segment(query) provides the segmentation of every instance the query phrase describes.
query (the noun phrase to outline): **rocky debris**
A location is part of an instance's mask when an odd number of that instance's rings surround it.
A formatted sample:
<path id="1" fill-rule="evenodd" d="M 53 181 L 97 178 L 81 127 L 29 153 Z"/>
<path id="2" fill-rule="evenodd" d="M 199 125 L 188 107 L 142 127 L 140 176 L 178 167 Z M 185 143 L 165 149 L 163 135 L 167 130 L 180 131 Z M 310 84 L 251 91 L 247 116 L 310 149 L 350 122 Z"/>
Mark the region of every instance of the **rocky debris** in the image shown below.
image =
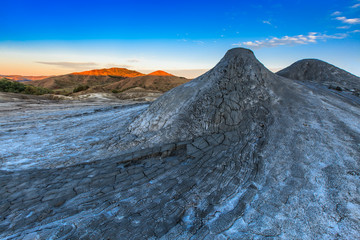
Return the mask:
<path id="1" fill-rule="evenodd" d="M 275 75 L 258 62 L 249 49 L 231 49 L 218 65 L 203 76 L 170 91 L 162 96 L 128 126 L 128 132 L 118 147 L 126 149 L 127 153 L 91 162 L 55 169 L 30 169 L 18 171 L 1 171 L 0 176 L 0 192 L 3 197 L 0 201 L 0 237 L 4 239 L 36 238 L 41 239 L 262 239 L 357 239 L 360 233 L 359 177 L 360 161 L 360 128 L 359 124 L 360 108 L 359 104 L 323 88 L 310 87 L 297 81 Z"/>
<path id="2" fill-rule="evenodd" d="M 349 91 L 358 96 L 360 96 L 360 78 L 356 76 L 337 67 L 323 61 L 315 59 L 303 59 L 276 73 L 277 74 L 284 77 L 304 81 L 311 81 L 325 85 L 331 89 L 339 91 L 345 90 Z"/>

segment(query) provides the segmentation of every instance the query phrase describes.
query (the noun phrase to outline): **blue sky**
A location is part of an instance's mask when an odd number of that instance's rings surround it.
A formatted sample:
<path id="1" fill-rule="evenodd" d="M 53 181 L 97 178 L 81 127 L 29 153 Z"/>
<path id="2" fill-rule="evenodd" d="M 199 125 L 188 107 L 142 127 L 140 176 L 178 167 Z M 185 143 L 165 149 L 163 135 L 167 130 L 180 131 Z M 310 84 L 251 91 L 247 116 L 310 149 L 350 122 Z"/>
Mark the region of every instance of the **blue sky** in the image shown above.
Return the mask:
<path id="1" fill-rule="evenodd" d="M 2 0 L 0 4 L 2 11 L 2 20 L 0 24 L 0 74 L 47 75 L 60 74 L 103 67 L 125 67 L 142 71 L 161 69 L 175 71 L 178 75 L 197 74 L 214 66 L 228 49 L 239 46 L 253 49 L 259 60 L 272 70 L 278 70 L 302 58 L 320 58 L 360 76 L 360 0 L 296 1 L 272 1 L 268 0 L 258 1 L 114 1 L 107 0 L 97 1 L 80 1 Z"/>

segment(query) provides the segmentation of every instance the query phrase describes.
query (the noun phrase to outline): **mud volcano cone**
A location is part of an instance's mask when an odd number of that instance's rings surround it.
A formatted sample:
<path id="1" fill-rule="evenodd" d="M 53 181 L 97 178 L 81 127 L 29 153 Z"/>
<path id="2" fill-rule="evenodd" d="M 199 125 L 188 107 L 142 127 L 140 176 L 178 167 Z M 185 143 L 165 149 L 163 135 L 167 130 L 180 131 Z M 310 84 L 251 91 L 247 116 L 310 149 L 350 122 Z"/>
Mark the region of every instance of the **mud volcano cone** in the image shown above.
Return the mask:
<path id="1" fill-rule="evenodd" d="M 235 130 L 240 130 L 244 132 L 249 130 L 253 131 L 266 122 L 268 113 L 265 107 L 269 102 L 271 89 L 270 84 L 275 81 L 278 77 L 265 68 L 255 57 L 251 50 L 240 48 L 236 48 L 228 51 L 226 54 L 216 66 L 205 74 L 166 93 L 150 106 L 148 110 L 137 119 L 131 126 L 132 133 L 137 134 L 161 131 L 161 136 L 169 141 L 173 141 L 189 139 L 206 134 L 211 134 Z"/>
<path id="2" fill-rule="evenodd" d="M 350 90 L 360 92 L 360 78 L 346 71 L 321 60 L 313 59 L 304 59 L 294 63 L 288 67 L 278 72 L 277 71 L 277 75 L 292 79 L 306 81 L 311 81 L 333 87 L 339 87 L 345 90 Z"/>

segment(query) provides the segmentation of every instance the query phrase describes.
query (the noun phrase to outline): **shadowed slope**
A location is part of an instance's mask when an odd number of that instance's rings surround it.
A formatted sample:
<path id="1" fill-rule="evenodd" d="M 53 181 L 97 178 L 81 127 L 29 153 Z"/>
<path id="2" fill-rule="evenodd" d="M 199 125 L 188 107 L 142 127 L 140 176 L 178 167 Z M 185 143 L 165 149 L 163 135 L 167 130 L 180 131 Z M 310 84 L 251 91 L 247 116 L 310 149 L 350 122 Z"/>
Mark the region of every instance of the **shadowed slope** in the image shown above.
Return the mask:
<path id="1" fill-rule="evenodd" d="M 163 75 L 164 76 L 154 75 L 147 75 L 131 78 L 129 78 L 104 86 L 104 89 L 109 90 L 115 90 L 124 91 L 132 88 L 139 87 L 144 88 L 148 90 L 154 90 L 162 92 L 165 92 L 191 80 L 185 78 L 173 76 L 169 76 Z"/>
<path id="2" fill-rule="evenodd" d="M 352 74 L 330 64 L 320 60 L 314 59 L 304 59 L 299 61 L 298 61 L 286 68 L 276 73 L 276 74 L 287 78 L 304 81 L 305 80 L 312 81 L 323 84 L 329 86 L 338 86 L 344 89 L 349 90 L 355 90 L 360 91 L 360 78 Z"/>
<path id="3" fill-rule="evenodd" d="M 84 75 L 75 75 L 70 74 L 66 75 L 51 77 L 41 80 L 36 81 L 26 82 L 26 84 L 55 90 L 58 89 L 67 89 L 71 90 L 76 87 L 80 85 L 84 85 L 93 86 L 106 84 L 116 82 L 125 78 L 121 77 L 102 76 Z"/>
<path id="4" fill-rule="evenodd" d="M 144 74 L 134 71 L 123 68 L 112 68 L 106 69 L 93 70 L 82 72 L 75 73 L 64 75 L 51 77 L 41 80 L 29 82 L 26 84 L 53 89 L 71 89 L 76 87 L 80 85 L 86 85 L 91 86 L 102 85 L 120 81 L 120 80 L 131 77 L 143 76 Z"/>

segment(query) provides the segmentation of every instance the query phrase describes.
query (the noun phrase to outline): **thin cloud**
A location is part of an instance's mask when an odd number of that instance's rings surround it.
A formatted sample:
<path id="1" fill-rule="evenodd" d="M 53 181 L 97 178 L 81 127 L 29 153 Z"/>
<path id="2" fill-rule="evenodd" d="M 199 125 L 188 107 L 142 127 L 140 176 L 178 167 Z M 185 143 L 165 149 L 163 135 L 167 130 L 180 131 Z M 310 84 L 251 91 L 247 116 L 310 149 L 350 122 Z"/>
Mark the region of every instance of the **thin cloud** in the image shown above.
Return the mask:
<path id="1" fill-rule="evenodd" d="M 49 62 L 39 61 L 35 63 L 56 66 L 64 68 L 72 69 L 87 68 L 97 67 L 98 65 L 97 63 L 91 62 Z"/>
<path id="2" fill-rule="evenodd" d="M 342 12 L 338 11 L 336 11 L 332 13 L 331 16 L 337 16 L 342 14 Z"/>
<path id="3" fill-rule="evenodd" d="M 124 64 L 118 64 L 108 63 L 110 64 L 106 64 L 105 67 L 108 68 L 125 68 L 129 69 L 134 67 L 133 66 Z"/>
<path id="4" fill-rule="evenodd" d="M 127 62 L 132 63 L 137 63 L 141 61 L 137 59 L 136 59 L 128 59 Z"/>
<path id="5" fill-rule="evenodd" d="M 354 5 L 350 8 L 356 8 L 360 7 L 360 3 Z"/>
<path id="6" fill-rule="evenodd" d="M 351 27 L 349 26 L 341 26 L 337 27 L 337 29 L 349 29 Z"/>
<path id="7" fill-rule="evenodd" d="M 191 41 L 199 45 L 204 45 L 205 43 L 205 42 L 197 40 L 195 40 Z"/>
<path id="8" fill-rule="evenodd" d="M 244 46 L 256 49 L 268 47 L 273 47 L 289 45 L 304 45 L 317 42 L 317 40 L 336 39 L 341 39 L 345 38 L 349 35 L 344 33 L 342 34 L 328 35 L 320 33 L 312 32 L 307 35 L 285 36 L 280 38 L 274 37 L 270 39 L 261 40 L 244 42 L 235 44 L 232 45 L 240 46 Z"/>
<path id="9" fill-rule="evenodd" d="M 265 21 L 261 21 L 265 24 L 271 25 L 271 22 L 269 21 L 263 20 Z"/>
<path id="10" fill-rule="evenodd" d="M 351 24 L 360 24 L 360 18 L 352 18 L 340 17 L 336 17 L 336 20 L 338 20 L 344 23 Z"/>

